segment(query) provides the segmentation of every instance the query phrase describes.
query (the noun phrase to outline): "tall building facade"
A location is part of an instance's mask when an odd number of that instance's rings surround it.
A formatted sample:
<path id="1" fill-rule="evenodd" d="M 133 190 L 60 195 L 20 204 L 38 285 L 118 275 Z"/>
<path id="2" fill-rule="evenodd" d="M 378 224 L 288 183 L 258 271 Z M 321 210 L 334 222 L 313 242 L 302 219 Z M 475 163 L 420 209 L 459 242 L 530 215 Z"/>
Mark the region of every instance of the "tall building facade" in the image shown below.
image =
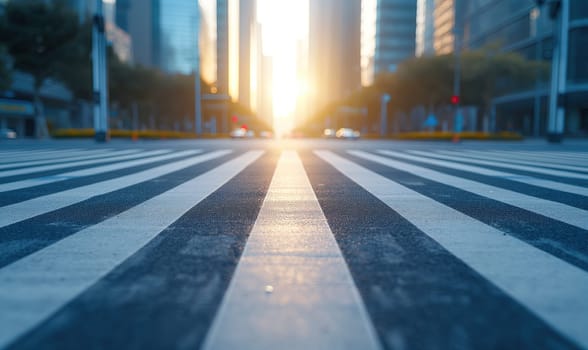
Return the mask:
<path id="1" fill-rule="evenodd" d="M 361 50 L 362 84 L 367 85 L 373 83 L 374 78 L 379 72 L 395 71 L 399 63 L 415 55 L 416 37 L 417 2 L 413 0 L 363 0 L 361 14 Z"/>
<path id="2" fill-rule="evenodd" d="M 256 0 L 240 0 L 239 3 L 239 102 L 245 107 L 254 109 L 255 105 L 255 97 L 252 93 L 254 78 L 252 75 L 252 68 L 254 65 L 253 57 L 256 44 L 256 26 L 257 22 L 256 9 Z"/>
<path id="3" fill-rule="evenodd" d="M 549 67 L 553 53 L 553 42 L 559 40 L 554 34 L 554 21 L 549 17 L 548 8 L 538 9 L 534 0 L 501 1 L 491 0 L 468 1 L 465 9 L 463 26 L 464 36 L 464 47 L 474 49 L 489 45 L 494 45 L 505 51 L 518 53 L 527 59 L 543 63 Z M 566 91 L 562 100 L 566 107 L 566 121 L 565 130 L 567 134 L 578 135 L 588 135 L 588 60 L 588 0 L 566 0 L 570 7 L 563 6 L 560 15 L 569 20 L 568 45 L 563 49 L 568 50 L 567 63 Z M 493 103 L 495 112 L 496 129 L 511 129 L 527 135 L 543 136 L 547 129 L 549 79 L 541 80 L 539 74 L 535 88 L 527 91 L 521 91 L 497 98 Z"/>
<path id="4" fill-rule="evenodd" d="M 229 0 L 216 0 L 216 33 L 217 41 L 216 45 L 217 67 L 217 82 L 216 86 L 219 94 L 229 95 L 229 6 Z"/>
<path id="5" fill-rule="evenodd" d="M 474 1 L 464 0 L 435 0 L 435 7 L 433 11 L 434 35 L 434 49 L 436 54 L 445 54 L 454 52 L 456 48 L 456 44 L 461 43 L 461 40 L 455 38 L 463 37 L 463 18 L 466 6 L 475 2 L 479 3 L 487 0 Z"/>
<path id="6" fill-rule="evenodd" d="M 341 99 L 351 93 L 360 86 L 360 39 L 361 5 L 359 0 L 312 0 L 309 5 L 309 64 L 310 88 L 312 92 L 310 97 L 311 113 L 319 111 L 331 102 Z"/>
<path id="7" fill-rule="evenodd" d="M 416 55 L 421 56 L 425 55 L 429 56 L 435 54 L 434 39 L 435 30 L 434 23 L 435 0 L 418 0 L 417 5 L 416 43 Z"/>
<path id="8" fill-rule="evenodd" d="M 200 59 L 202 76 L 210 83 L 214 83 L 216 76 L 216 0 L 118 0 L 116 4 L 115 16 L 118 26 L 126 30 L 132 38 L 132 48 L 134 61 L 141 65 L 158 68 L 168 73 L 176 73 L 189 74 L 196 69 L 197 44 L 200 43 Z"/>

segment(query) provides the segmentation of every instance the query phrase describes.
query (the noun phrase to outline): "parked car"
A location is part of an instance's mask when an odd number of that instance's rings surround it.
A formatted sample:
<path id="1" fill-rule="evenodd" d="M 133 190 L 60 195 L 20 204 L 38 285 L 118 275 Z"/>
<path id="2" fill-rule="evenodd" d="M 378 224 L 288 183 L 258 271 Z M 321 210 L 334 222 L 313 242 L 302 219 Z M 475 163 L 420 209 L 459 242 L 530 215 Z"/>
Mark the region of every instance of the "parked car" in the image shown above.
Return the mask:
<path id="1" fill-rule="evenodd" d="M 245 138 L 247 134 L 247 130 L 243 128 L 239 128 L 232 131 L 231 130 L 230 137 L 233 138 Z"/>
<path id="2" fill-rule="evenodd" d="M 360 136 L 360 132 L 356 130 L 354 130 L 350 128 L 340 128 L 336 133 L 336 137 L 339 139 L 351 139 L 355 140 L 359 138 Z"/>
<path id="3" fill-rule="evenodd" d="M 17 136 L 16 132 L 14 130 L 6 128 L 2 128 L 4 129 L 0 129 L 0 139 L 15 139 Z"/>
<path id="4" fill-rule="evenodd" d="M 328 129 L 324 129 L 323 136 L 325 138 L 335 138 L 336 136 L 336 131 L 334 129 L 326 128 Z"/>
<path id="5" fill-rule="evenodd" d="M 230 134 L 231 138 L 254 138 L 255 136 L 255 132 L 252 130 L 248 130 L 244 128 L 234 129 Z"/>

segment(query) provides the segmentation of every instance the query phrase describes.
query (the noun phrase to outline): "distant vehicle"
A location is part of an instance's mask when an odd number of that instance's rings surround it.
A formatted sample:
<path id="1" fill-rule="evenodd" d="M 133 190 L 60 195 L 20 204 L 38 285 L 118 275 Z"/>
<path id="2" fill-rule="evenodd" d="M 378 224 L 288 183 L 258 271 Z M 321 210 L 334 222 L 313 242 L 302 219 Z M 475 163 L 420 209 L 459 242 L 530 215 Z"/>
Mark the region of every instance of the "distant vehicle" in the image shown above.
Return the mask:
<path id="1" fill-rule="evenodd" d="M 339 139 L 350 139 L 355 140 L 359 139 L 360 135 L 360 131 L 354 130 L 350 128 L 340 128 L 336 133 L 336 137 Z"/>
<path id="2" fill-rule="evenodd" d="M 0 129 L 0 139 L 15 139 L 17 136 L 16 132 L 14 130 L 6 128 L 2 128 L 4 129 Z"/>
<path id="3" fill-rule="evenodd" d="M 261 139 L 262 138 L 267 139 L 273 138 L 273 135 L 271 131 L 261 131 L 259 135 Z"/>
<path id="4" fill-rule="evenodd" d="M 234 129 L 230 134 L 231 138 L 254 138 L 255 136 L 255 132 L 252 130 L 248 130 L 244 128 Z"/>
<path id="5" fill-rule="evenodd" d="M 245 138 L 247 134 L 247 130 L 243 128 L 239 128 L 232 131 L 231 130 L 230 137 L 233 138 Z"/>
<path id="6" fill-rule="evenodd" d="M 334 138 L 336 137 L 336 133 L 334 129 L 326 128 L 328 129 L 324 129 L 323 136 L 325 138 Z"/>

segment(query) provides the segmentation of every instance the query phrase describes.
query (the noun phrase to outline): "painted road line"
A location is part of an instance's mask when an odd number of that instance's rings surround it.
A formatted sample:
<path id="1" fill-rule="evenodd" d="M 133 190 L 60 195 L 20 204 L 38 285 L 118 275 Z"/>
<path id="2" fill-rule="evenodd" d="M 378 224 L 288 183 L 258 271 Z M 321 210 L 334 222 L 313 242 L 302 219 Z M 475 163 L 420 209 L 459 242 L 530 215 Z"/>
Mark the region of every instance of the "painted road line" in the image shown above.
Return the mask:
<path id="1" fill-rule="evenodd" d="M 5 159 L 18 159 L 24 156 L 38 156 L 49 155 L 62 152 L 68 152 L 83 151 L 83 149 L 73 149 L 53 150 L 47 149 L 49 150 L 41 150 L 37 149 L 35 150 L 31 149 L 31 150 L 7 151 L 3 151 L 0 155 L 0 163 L 3 163 Z"/>
<path id="2" fill-rule="evenodd" d="M 168 174 L 184 169 L 191 166 L 223 156 L 233 152 L 228 150 L 221 150 L 163 165 L 136 173 L 68 190 L 55 193 L 6 206 L 0 208 L 0 227 L 6 226 L 74 204 L 98 195 L 105 194 Z M 196 151 L 185 151 L 196 153 Z"/>
<path id="3" fill-rule="evenodd" d="M 379 343 L 362 301 L 298 156 L 295 151 L 285 151 L 281 156 L 269 189 L 226 294 L 203 346 L 205 350 L 222 349 L 379 349 Z"/>
<path id="4" fill-rule="evenodd" d="M 570 178 L 588 180 L 588 174 L 583 174 L 575 173 L 567 171 L 563 171 L 538 167 L 533 167 L 524 165 L 520 165 L 503 163 L 498 163 L 494 161 L 489 161 L 469 159 L 466 162 L 482 165 L 505 168 L 530 172 L 552 176 Z M 466 160 L 457 156 L 450 156 L 427 153 L 425 153 L 418 151 L 414 151 L 420 154 L 426 154 L 430 156 L 453 161 L 466 161 Z"/>
<path id="5" fill-rule="evenodd" d="M 372 161 L 386 166 L 395 168 L 435 182 L 441 183 L 472 193 L 533 212 L 583 229 L 588 231 L 588 211 L 560 203 L 547 200 L 519 193 L 498 187 L 450 175 L 423 167 L 406 163 L 360 151 L 349 151 L 349 153 L 358 157 Z"/>
<path id="6" fill-rule="evenodd" d="M 158 150 L 156 151 L 145 152 L 138 155 L 132 155 L 119 158 L 118 161 L 137 158 L 141 159 L 101 166 L 69 172 L 43 177 L 29 179 L 7 183 L 0 184 L 0 192 L 4 192 L 41 185 L 88 176 L 100 174 L 108 172 L 160 161 L 196 154 L 192 151 L 184 152 L 177 152 L 169 154 L 163 154 L 171 152 L 168 150 Z M 203 152 L 197 150 L 196 153 Z"/>
<path id="7" fill-rule="evenodd" d="M 384 150 L 380 150 L 378 153 L 399 158 L 416 161 L 448 168 L 472 173 L 487 176 L 493 177 L 535 186 L 579 195 L 588 196 L 588 188 L 559 182 L 530 176 L 505 172 L 450 161 L 440 160 L 437 159 L 460 159 L 459 157 L 448 157 L 429 153 L 431 152 L 411 151 L 418 156 L 405 154 L 398 152 Z M 471 161 L 462 158 L 463 161 Z M 502 166 L 502 163 L 495 166 Z"/>
<path id="8" fill-rule="evenodd" d="M 68 159 L 64 162 L 51 162 L 51 164 L 31 167 L 0 171 L 0 178 L 14 176 L 32 174 L 47 171 L 56 170 L 80 166 L 102 163 L 109 162 L 123 156 L 128 157 L 141 157 L 141 153 L 134 151 L 118 151 L 116 152 L 112 152 L 108 154 L 103 154 L 88 156 L 85 155 Z"/>
<path id="9" fill-rule="evenodd" d="M 541 318 L 559 332 L 581 346 L 588 347 L 588 333 L 585 328 L 588 322 L 588 273 L 528 244 L 449 207 L 444 205 L 328 151 L 316 151 L 317 155 L 386 204 L 440 244 L 446 249 Z"/>
<path id="10" fill-rule="evenodd" d="M 48 317 L 90 286 L 138 250 L 184 214 L 239 173 L 262 155 L 264 151 L 252 151 L 244 154 L 120 214 L 63 239 L 0 270 L 0 336 L 0 349 Z"/>
<path id="11" fill-rule="evenodd" d="M 113 152 L 112 148 L 103 150 L 81 151 L 69 152 L 65 153 L 59 152 L 49 155 L 51 156 L 37 157 L 22 156 L 9 160 L 3 161 L 0 169 L 15 168 L 48 164 L 52 164 L 69 161 L 70 158 L 84 159 L 80 156 L 94 157 L 103 156 L 107 156 Z M 138 152 L 140 150 L 130 150 L 126 153 Z"/>
<path id="12" fill-rule="evenodd" d="M 513 163 L 533 166 L 537 167 L 552 168 L 562 170 L 581 172 L 588 172 L 588 168 L 580 166 L 560 164 L 542 160 L 534 157 L 513 155 L 509 152 L 455 152 L 445 152 L 447 155 L 474 159 Z M 431 156 L 435 156 L 435 153 L 432 153 Z M 411 151 L 411 153 L 416 153 L 415 151 Z"/>
<path id="13" fill-rule="evenodd" d="M 588 165 L 588 157 L 586 154 L 582 157 L 579 158 L 574 156 L 569 157 L 564 153 L 561 152 L 556 154 L 549 152 L 537 152 L 513 151 L 513 153 L 526 156 L 528 157 L 546 159 L 552 161 L 562 162 L 568 164 L 573 164 L 571 165 L 577 164 Z"/>

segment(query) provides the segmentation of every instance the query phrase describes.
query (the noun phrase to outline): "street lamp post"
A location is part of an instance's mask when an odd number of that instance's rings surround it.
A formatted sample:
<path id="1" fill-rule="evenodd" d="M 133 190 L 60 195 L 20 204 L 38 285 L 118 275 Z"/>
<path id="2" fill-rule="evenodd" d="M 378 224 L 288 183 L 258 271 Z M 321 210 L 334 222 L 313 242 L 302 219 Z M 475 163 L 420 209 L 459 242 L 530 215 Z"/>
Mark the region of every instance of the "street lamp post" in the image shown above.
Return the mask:
<path id="1" fill-rule="evenodd" d="M 552 72 L 550 92 L 547 138 L 549 142 L 555 143 L 559 143 L 563 140 L 563 136 L 565 125 L 566 90 L 568 51 L 569 21 L 569 0 L 535 0 L 539 8 L 545 4 L 549 5 L 549 12 L 550 16 L 555 22 L 555 26 L 552 66 Z"/>
<path id="2" fill-rule="evenodd" d="M 102 0 L 96 0 L 95 5 L 95 12 L 93 18 L 92 56 L 93 70 L 93 88 L 94 110 L 94 118 L 95 140 L 98 142 L 104 142 L 108 141 L 108 100 L 107 77 L 106 46 L 105 25 L 103 11 L 103 5 Z"/>
<path id="3" fill-rule="evenodd" d="M 195 80 L 194 84 L 195 88 L 195 110 L 194 131 L 197 137 L 202 134 L 202 116 L 201 97 L 200 64 L 200 56 L 199 37 L 200 33 L 201 21 L 200 9 L 197 4 L 196 13 L 196 24 L 198 29 L 196 33 L 196 43 L 195 76 Z"/>
<path id="4" fill-rule="evenodd" d="M 391 99 L 391 96 L 386 93 L 381 96 L 381 106 L 380 110 L 381 110 L 380 131 L 380 135 L 382 138 L 386 136 L 387 132 L 387 106 Z"/>

